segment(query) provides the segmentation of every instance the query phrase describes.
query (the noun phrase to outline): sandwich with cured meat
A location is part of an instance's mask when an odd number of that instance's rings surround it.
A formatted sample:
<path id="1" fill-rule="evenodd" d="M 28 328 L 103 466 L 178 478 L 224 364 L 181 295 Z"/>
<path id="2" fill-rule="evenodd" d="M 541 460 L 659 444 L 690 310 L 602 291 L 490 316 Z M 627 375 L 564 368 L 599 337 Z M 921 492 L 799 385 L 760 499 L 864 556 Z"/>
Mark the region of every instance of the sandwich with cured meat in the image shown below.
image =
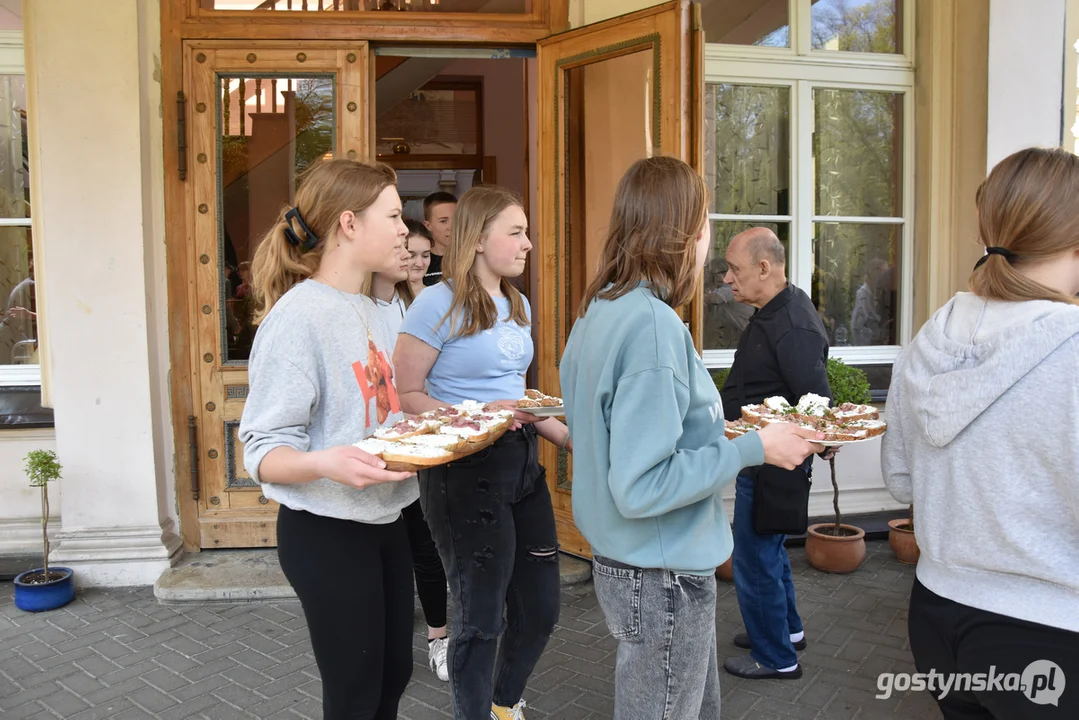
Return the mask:
<path id="1" fill-rule="evenodd" d="M 825 442 L 855 442 L 882 435 L 887 429 L 886 423 L 879 419 L 879 411 L 871 405 L 844 403 L 836 407 L 830 407 L 827 398 L 808 393 L 800 399 L 797 405 L 790 405 L 783 397 L 772 397 L 765 399 L 763 403 L 743 406 L 741 410 L 742 417 L 740 423 L 760 428 L 777 422 L 790 423 L 823 433 Z M 738 423 L 728 423 L 726 430 L 728 437 L 737 436 Z"/>
<path id="2" fill-rule="evenodd" d="M 390 426 L 380 428 L 375 431 L 375 437 L 381 440 L 396 441 L 417 435 L 432 433 L 437 430 L 437 424 L 428 419 L 418 418 L 405 418 Z"/>
<path id="3" fill-rule="evenodd" d="M 386 441 L 375 438 L 368 438 L 354 445 L 371 454 L 379 457 L 387 463 L 398 462 L 423 467 L 433 466 L 443 464 L 452 460 L 455 452 L 447 448 L 426 444 L 419 444 L 402 441 Z M 423 437 L 423 435 L 418 435 L 413 438 Z M 431 434 L 426 437 L 436 437 Z"/>
<path id="4" fill-rule="evenodd" d="M 517 407 L 526 410 L 529 408 L 542 407 L 562 407 L 563 401 L 561 398 L 547 395 L 535 389 L 526 389 L 525 396 L 517 401 Z"/>

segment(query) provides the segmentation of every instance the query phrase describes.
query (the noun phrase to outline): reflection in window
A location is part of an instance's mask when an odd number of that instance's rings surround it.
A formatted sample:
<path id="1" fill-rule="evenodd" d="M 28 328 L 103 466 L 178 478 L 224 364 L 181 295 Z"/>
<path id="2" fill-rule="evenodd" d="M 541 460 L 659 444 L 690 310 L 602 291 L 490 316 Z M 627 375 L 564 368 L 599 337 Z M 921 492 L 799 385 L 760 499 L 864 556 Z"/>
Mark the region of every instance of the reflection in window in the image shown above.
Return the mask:
<path id="1" fill-rule="evenodd" d="M 379 156 L 392 155 L 448 155 L 481 156 L 482 79 L 474 82 L 446 82 L 434 81 L 417 90 L 400 102 L 379 114 L 377 150 Z"/>
<path id="2" fill-rule="evenodd" d="M 898 344 L 898 297 L 902 232 L 902 224 L 823 223 L 815 225 L 813 299 L 824 322 L 832 346 L 869 346 Z"/>
<path id="3" fill-rule="evenodd" d="M 814 152 L 816 175 L 816 214 L 823 215 L 866 217 L 893 217 L 901 215 L 902 161 L 901 125 L 903 96 L 899 93 L 847 90 L 822 89 L 814 91 L 816 134 Z"/>
<path id="4" fill-rule="evenodd" d="M 532 12 L 533 0 L 201 0 L 200 7 L 205 10 L 234 11 L 277 11 L 294 12 L 361 11 L 414 12 L 523 14 Z"/>
<path id="5" fill-rule="evenodd" d="M 281 208 L 291 203 L 299 174 L 316 160 L 333 155 L 335 131 L 333 75 L 276 77 L 261 75 L 239 77 L 222 75 L 218 80 L 218 118 L 220 162 L 218 172 L 220 198 L 219 219 L 221 225 L 219 263 L 222 309 L 223 358 L 226 363 L 247 361 L 254 336 L 254 300 L 251 290 L 250 263 L 257 245 L 276 220 Z"/>
<path id="6" fill-rule="evenodd" d="M 25 77 L 21 75 L 0 75 L 0 216 L 6 223 L 0 227 L 0 365 L 38 365 L 36 302 L 34 288 L 34 266 L 30 220 L 28 150 L 26 138 Z"/>
<path id="7" fill-rule="evenodd" d="M 764 215 L 785 215 L 789 213 L 790 163 L 789 119 L 790 105 L 790 88 L 725 84 L 707 85 L 706 105 L 715 112 L 707 112 L 706 142 L 715 141 L 710 153 L 714 161 L 706 168 L 707 178 L 713 190 L 713 212 Z"/>
<path id="8" fill-rule="evenodd" d="M 706 0 L 702 4 L 702 21 L 707 42 L 740 45 L 750 45 L 770 47 L 790 47 L 790 0 Z"/>
<path id="9" fill-rule="evenodd" d="M 775 233 L 786 249 L 786 263 L 790 266 L 790 223 L 721 221 L 711 221 L 711 247 L 708 261 L 703 271 L 704 312 L 703 347 L 710 349 L 735 349 L 741 334 L 755 308 L 735 301 L 730 287 L 724 280 L 728 267 L 725 254 L 731 240 L 735 235 L 754 227 L 767 227 Z"/>
<path id="10" fill-rule="evenodd" d="M 821 50 L 894 54 L 903 52 L 902 31 L 902 0 L 818 0 L 812 4 L 812 49 Z"/>

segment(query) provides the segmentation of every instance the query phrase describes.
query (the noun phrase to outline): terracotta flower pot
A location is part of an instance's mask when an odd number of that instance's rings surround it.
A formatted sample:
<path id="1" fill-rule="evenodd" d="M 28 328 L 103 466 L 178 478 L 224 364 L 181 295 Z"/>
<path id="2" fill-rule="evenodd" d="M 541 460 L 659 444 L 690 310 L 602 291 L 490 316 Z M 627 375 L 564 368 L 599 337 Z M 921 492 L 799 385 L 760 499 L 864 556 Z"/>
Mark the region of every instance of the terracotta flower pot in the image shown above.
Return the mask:
<path id="1" fill-rule="evenodd" d="M 913 531 L 902 526 L 909 526 L 910 518 L 902 518 L 889 521 L 889 543 L 897 559 L 903 564 L 917 564 L 920 554 L 915 535 Z"/>
<path id="2" fill-rule="evenodd" d="M 732 558 L 728 558 L 727 561 L 717 568 L 716 573 L 717 579 L 727 582 L 733 582 L 733 569 Z"/>
<path id="3" fill-rule="evenodd" d="M 851 533 L 843 536 L 834 536 L 820 532 L 824 530 L 829 531 L 834 527 L 834 523 L 822 523 L 809 526 L 805 546 L 806 558 L 811 566 L 824 572 L 835 573 L 850 573 L 857 569 L 864 560 L 866 555 L 865 534 L 863 529 L 841 523 L 840 528 Z"/>

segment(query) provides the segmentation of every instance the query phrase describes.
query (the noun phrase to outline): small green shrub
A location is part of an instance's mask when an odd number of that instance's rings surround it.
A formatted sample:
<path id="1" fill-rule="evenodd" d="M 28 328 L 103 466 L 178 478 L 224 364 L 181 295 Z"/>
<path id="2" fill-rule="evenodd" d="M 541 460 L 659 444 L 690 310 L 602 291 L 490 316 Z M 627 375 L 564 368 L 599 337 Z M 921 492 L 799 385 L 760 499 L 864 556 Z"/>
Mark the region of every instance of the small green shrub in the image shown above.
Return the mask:
<path id="1" fill-rule="evenodd" d="M 859 368 L 847 365 L 835 358 L 829 358 L 827 364 L 828 381 L 833 395 L 832 406 L 837 406 L 847 402 L 857 404 L 867 404 L 871 402 L 870 385 L 866 373 Z"/>
<path id="2" fill-rule="evenodd" d="M 62 468 L 54 451 L 41 449 L 30 451 L 25 458 L 25 472 L 30 482 L 31 487 L 41 488 L 42 511 L 41 515 L 43 543 L 43 582 L 48 582 L 50 578 L 48 566 L 48 560 L 50 545 L 47 534 L 47 526 L 49 515 L 48 490 L 48 483 L 60 479 Z"/>
<path id="3" fill-rule="evenodd" d="M 710 373 L 717 390 L 721 390 L 730 372 L 730 368 L 723 368 L 719 369 L 714 369 L 710 371 Z"/>

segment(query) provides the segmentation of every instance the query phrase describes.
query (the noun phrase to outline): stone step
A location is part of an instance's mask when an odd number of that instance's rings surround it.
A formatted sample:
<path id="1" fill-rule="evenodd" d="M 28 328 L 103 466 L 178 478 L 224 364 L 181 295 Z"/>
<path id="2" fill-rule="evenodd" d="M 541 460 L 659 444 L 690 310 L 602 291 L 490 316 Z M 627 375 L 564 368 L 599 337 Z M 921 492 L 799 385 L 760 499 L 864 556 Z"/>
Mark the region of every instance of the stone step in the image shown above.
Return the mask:
<path id="1" fill-rule="evenodd" d="M 296 600 L 296 595 L 280 568 L 276 549 L 249 549 L 245 550 L 210 550 L 184 555 L 176 566 L 164 572 L 154 585 L 154 595 L 162 604 L 259 602 L 282 600 Z M 591 577 L 591 562 L 559 552 L 559 566 L 562 587 L 586 583 Z"/>

